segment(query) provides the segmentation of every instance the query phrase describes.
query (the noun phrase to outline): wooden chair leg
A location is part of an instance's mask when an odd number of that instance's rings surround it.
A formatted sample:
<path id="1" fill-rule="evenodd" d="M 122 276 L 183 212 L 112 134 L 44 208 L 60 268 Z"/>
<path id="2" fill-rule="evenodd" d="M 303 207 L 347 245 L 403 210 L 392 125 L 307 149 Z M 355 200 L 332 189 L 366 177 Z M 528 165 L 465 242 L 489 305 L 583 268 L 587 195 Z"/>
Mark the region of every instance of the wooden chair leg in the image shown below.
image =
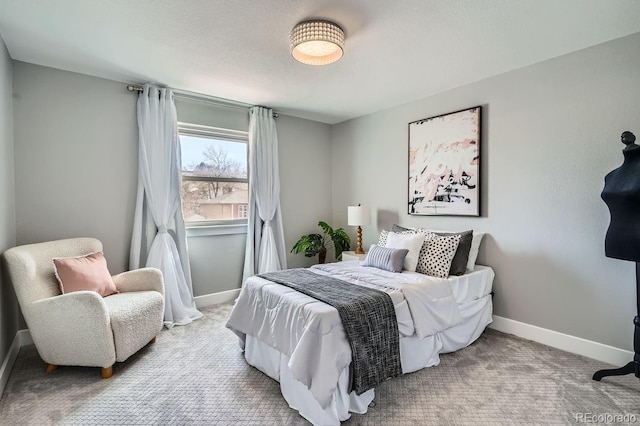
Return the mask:
<path id="1" fill-rule="evenodd" d="M 57 369 L 59 367 L 57 366 L 58 365 L 48 364 L 46 369 L 46 373 L 51 373 Z"/>
<path id="2" fill-rule="evenodd" d="M 102 374 L 101 374 L 103 379 L 107 379 L 113 376 L 113 368 L 112 366 L 108 366 L 110 367 L 102 368 Z"/>
<path id="3" fill-rule="evenodd" d="M 154 337 L 150 342 L 150 344 L 152 344 L 156 343 L 156 337 Z"/>

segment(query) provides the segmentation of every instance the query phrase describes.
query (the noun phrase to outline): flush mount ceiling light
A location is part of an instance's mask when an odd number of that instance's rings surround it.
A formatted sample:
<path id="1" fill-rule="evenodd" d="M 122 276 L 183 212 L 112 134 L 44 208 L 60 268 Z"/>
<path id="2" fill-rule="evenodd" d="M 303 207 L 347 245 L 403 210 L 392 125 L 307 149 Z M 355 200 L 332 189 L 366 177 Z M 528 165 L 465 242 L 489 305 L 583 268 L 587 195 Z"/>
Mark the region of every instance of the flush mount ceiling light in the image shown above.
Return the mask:
<path id="1" fill-rule="evenodd" d="M 293 28 L 290 39 L 291 45 L 291 53 L 294 58 L 302 63 L 310 65 L 325 65 L 335 62 L 341 58 L 343 54 L 345 36 L 343 31 L 337 24 L 324 20 L 308 20 L 298 24 Z"/>

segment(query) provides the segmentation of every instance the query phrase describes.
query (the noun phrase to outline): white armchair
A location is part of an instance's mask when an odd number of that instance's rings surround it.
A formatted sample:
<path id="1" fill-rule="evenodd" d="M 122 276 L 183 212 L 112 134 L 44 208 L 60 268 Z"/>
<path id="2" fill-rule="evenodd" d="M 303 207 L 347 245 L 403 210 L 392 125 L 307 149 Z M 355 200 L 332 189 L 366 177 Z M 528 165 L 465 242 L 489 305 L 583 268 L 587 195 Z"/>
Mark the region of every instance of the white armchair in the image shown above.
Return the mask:
<path id="1" fill-rule="evenodd" d="M 4 254 L 5 262 L 23 314 L 39 355 L 48 364 L 47 372 L 54 371 L 58 365 L 102 367 L 102 378 L 111 378 L 113 363 L 124 361 L 147 344 L 155 342 L 155 337 L 162 330 L 164 310 L 164 286 L 161 272 L 154 268 L 143 268 L 122 273 L 112 277 L 119 293 L 103 298 L 100 294 L 90 291 L 80 291 L 62 294 L 54 270 L 52 258 L 82 256 L 103 250 L 102 243 L 95 238 L 73 238 L 10 248 Z"/>

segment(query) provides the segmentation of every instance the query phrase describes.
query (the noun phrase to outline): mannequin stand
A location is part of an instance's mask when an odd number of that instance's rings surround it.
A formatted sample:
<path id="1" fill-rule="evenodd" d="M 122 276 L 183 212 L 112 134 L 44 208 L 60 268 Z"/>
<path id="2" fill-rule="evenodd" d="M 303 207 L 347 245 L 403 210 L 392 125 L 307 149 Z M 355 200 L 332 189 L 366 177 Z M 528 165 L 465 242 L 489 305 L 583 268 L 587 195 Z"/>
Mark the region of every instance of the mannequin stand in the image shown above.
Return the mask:
<path id="1" fill-rule="evenodd" d="M 600 381 L 603 377 L 610 376 L 617 376 L 631 374 L 635 374 L 636 377 L 640 378 L 640 263 L 636 262 L 636 277 L 637 315 L 634 319 L 635 330 L 634 335 L 634 360 L 622 367 L 615 369 L 605 369 L 597 371 L 593 376 L 593 380 Z"/>

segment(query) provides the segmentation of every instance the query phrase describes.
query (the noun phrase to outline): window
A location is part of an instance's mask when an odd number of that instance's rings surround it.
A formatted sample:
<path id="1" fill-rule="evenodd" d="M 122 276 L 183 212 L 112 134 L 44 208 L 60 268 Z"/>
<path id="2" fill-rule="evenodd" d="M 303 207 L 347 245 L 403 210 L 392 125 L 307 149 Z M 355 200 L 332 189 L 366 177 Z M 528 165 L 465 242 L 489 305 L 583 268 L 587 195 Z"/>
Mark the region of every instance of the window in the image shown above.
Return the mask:
<path id="1" fill-rule="evenodd" d="M 246 223 L 248 210 L 248 132 L 216 128 L 183 123 L 178 124 L 182 158 L 182 183 L 181 194 L 183 214 L 186 224 L 217 224 Z"/>

